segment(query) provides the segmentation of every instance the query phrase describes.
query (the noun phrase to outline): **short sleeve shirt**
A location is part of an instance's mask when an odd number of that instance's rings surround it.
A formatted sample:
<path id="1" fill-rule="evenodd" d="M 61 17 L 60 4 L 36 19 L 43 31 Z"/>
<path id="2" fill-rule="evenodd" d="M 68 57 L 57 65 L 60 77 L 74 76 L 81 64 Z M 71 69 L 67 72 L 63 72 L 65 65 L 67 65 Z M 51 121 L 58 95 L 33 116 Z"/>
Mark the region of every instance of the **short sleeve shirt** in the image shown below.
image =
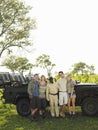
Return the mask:
<path id="1" fill-rule="evenodd" d="M 67 82 L 66 78 L 60 78 L 60 80 L 59 78 L 57 82 L 59 86 L 59 91 L 65 92 L 66 90 L 67 92 Z"/>

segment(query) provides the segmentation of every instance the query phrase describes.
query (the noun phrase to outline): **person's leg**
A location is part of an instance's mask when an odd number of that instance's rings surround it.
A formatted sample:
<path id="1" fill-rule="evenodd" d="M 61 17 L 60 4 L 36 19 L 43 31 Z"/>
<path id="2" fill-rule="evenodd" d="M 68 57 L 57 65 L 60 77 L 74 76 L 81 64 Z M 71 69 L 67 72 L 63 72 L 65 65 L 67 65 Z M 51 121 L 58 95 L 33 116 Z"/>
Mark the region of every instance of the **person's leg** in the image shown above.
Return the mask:
<path id="1" fill-rule="evenodd" d="M 65 112 L 66 104 L 63 105 L 59 107 L 61 107 L 60 110 L 60 115 L 61 117 L 65 117 Z"/>
<path id="2" fill-rule="evenodd" d="M 64 118 L 65 116 L 65 112 L 66 104 L 68 104 L 68 97 L 67 92 L 64 92 L 63 95 L 63 104 L 62 111 Z"/>
<path id="3" fill-rule="evenodd" d="M 72 99 L 72 105 L 73 113 L 74 115 L 76 111 L 75 104 L 75 96 L 73 96 Z"/>
<path id="4" fill-rule="evenodd" d="M 42 99 L 42 108 L 44 112 L 46 109 L 46 104 L 47 106 L 46 99 Z"/>
<path id="5" fill-rule="evenodd" d="M 59 92 L 59 100 L 60 112 L 60 116 L 63 117 L 63 111 L 62 113 L 63 109 L 63 96 L 62 92 Z"/>
<path id="6" fill-rule="evenodd" d="M 62 110 L 63 106 L 64 105 L 60 105 L 60 108 L 59 113 L 62 118 L 63 116 Z"/>
<path id="7" fill-rule="evenodd" d="M 38 111 L 40 106 L 39 107 L 40 101 L 38 97 L 34 97 L 34 101 L 33 99 L 34 102 L 32 107 L 32 109 L 34 105 L 34 108 L 32 114 L 34 114 Z"/>
<path id="8" fill-rule="evenodd" d="M 58 104 L 58 99 L 57 95 L 53 97 L 55 98 L 54 101 L 54 105 L 56 117 L 59 117 L 59 113 Z"/>
<path id="9" fill-rule="evenodd" d="M 31 113 L 30 118 L 31 120 L 35 120 L 35 113 L 37 112 L 38 108 L 36 106 L 36 97 L 34 97 L 32 98 L 31 107 Z"/>
<path id="10" fill-rule="evenodd" d="M 52 95 L 50 95 L 50 108 L 51 116 L 54 117 L 55 116 L 54 105 L 54 99 Z"/>
<path id="11" fill-rule="evenodd" d="M 64 118 L 65 116 L 65 112 L 66 104 L 64 104 L 62 108 L 62 112 Z"/>
<path id="12" fill-rule="evenodd" d="M 68 101 L 68 111 L 71 116 L 71 105 L 70 107 L 71 103 L 71 98 L 69 98 Z"/>
<path id="13" fill-rule="evenodd" d="M 34 116 L 38 109 L 39 108 L 34 108 L 36 109 L 32 109 L 32 116 Z"/>
<path id="14" fill-rule="evenodd" d="M 39 107 L 39 114 L 42 115 L 42 100 L 43 99 L 39 98 L 38 109 Z"/>
<path id="15" fill-rule="evenodd" d="M 45 118 L 46 116 L 46 106 L 47 102 L 46 104 L 46 99 L 42 99 L 42 117 Z"/>

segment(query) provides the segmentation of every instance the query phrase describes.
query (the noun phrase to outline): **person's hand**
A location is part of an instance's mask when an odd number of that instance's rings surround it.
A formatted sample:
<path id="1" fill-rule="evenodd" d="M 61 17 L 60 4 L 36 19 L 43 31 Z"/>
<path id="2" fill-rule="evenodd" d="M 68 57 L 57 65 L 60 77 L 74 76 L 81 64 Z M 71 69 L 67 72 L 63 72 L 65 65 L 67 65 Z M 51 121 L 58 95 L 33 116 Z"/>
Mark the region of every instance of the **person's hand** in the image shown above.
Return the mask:
<path id="1" fill-rule="evenodd" d="M 47 101 L 49 101 L 49 98 L 47 98 Z"/>

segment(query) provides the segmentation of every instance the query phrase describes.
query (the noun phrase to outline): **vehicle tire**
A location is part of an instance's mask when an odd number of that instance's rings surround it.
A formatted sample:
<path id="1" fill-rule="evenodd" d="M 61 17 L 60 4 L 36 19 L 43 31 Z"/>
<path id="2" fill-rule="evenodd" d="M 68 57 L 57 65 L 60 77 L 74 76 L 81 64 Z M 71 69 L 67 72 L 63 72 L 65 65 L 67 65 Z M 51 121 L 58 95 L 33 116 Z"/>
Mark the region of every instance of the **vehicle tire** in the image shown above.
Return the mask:
<path id="1" fill-rule="evenodd" d="M 98 110 L 98 104 L 96 100 L 96 99 L 90 97 L 88 98 L 87 98 L 83 101 L 82 106 L 82 112 L 87 115 L 89 116 L 93 116 L 97 114 Z"/>
<path id="2" fill-rule="evenodd" d="M 24 116 L 28 116 L 29 115 L 31 111 L 30 107 L 30 103 L 28 99 L 19 99 L 17 103 L 17 111 L 19 115 Z"/>

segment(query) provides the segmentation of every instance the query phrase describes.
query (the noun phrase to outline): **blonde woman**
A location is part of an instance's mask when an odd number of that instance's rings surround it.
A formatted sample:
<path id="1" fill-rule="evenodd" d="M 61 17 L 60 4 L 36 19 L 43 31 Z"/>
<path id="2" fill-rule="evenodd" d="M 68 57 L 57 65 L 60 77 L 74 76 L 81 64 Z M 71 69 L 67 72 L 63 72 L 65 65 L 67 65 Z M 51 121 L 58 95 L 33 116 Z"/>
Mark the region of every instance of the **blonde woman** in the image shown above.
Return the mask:
<path id="1" fill-rule="evenodd" d="M 46 79 L 44 75 L 42 75 L 41 78 L 39 85 L 39 108 L 40 112 L 39 110 L 40 114 L 41 115 L 44 117 L 45 115 L 46 101 L 46 88 L 47 84 Z"/>
<path id="2" fill-rule="evenodd" d="M 75 83 L 72 81 L 70 73 L 68 76 L 67 74 L 67 84 L 68 98 L 68 110 L 70 115 L 75 115 L 76 111 L 75 106 L 75 102 L 76 96 L 74 88 Z M 72 110 L 71 107 L 71 103 L 72 105 Z"/>

